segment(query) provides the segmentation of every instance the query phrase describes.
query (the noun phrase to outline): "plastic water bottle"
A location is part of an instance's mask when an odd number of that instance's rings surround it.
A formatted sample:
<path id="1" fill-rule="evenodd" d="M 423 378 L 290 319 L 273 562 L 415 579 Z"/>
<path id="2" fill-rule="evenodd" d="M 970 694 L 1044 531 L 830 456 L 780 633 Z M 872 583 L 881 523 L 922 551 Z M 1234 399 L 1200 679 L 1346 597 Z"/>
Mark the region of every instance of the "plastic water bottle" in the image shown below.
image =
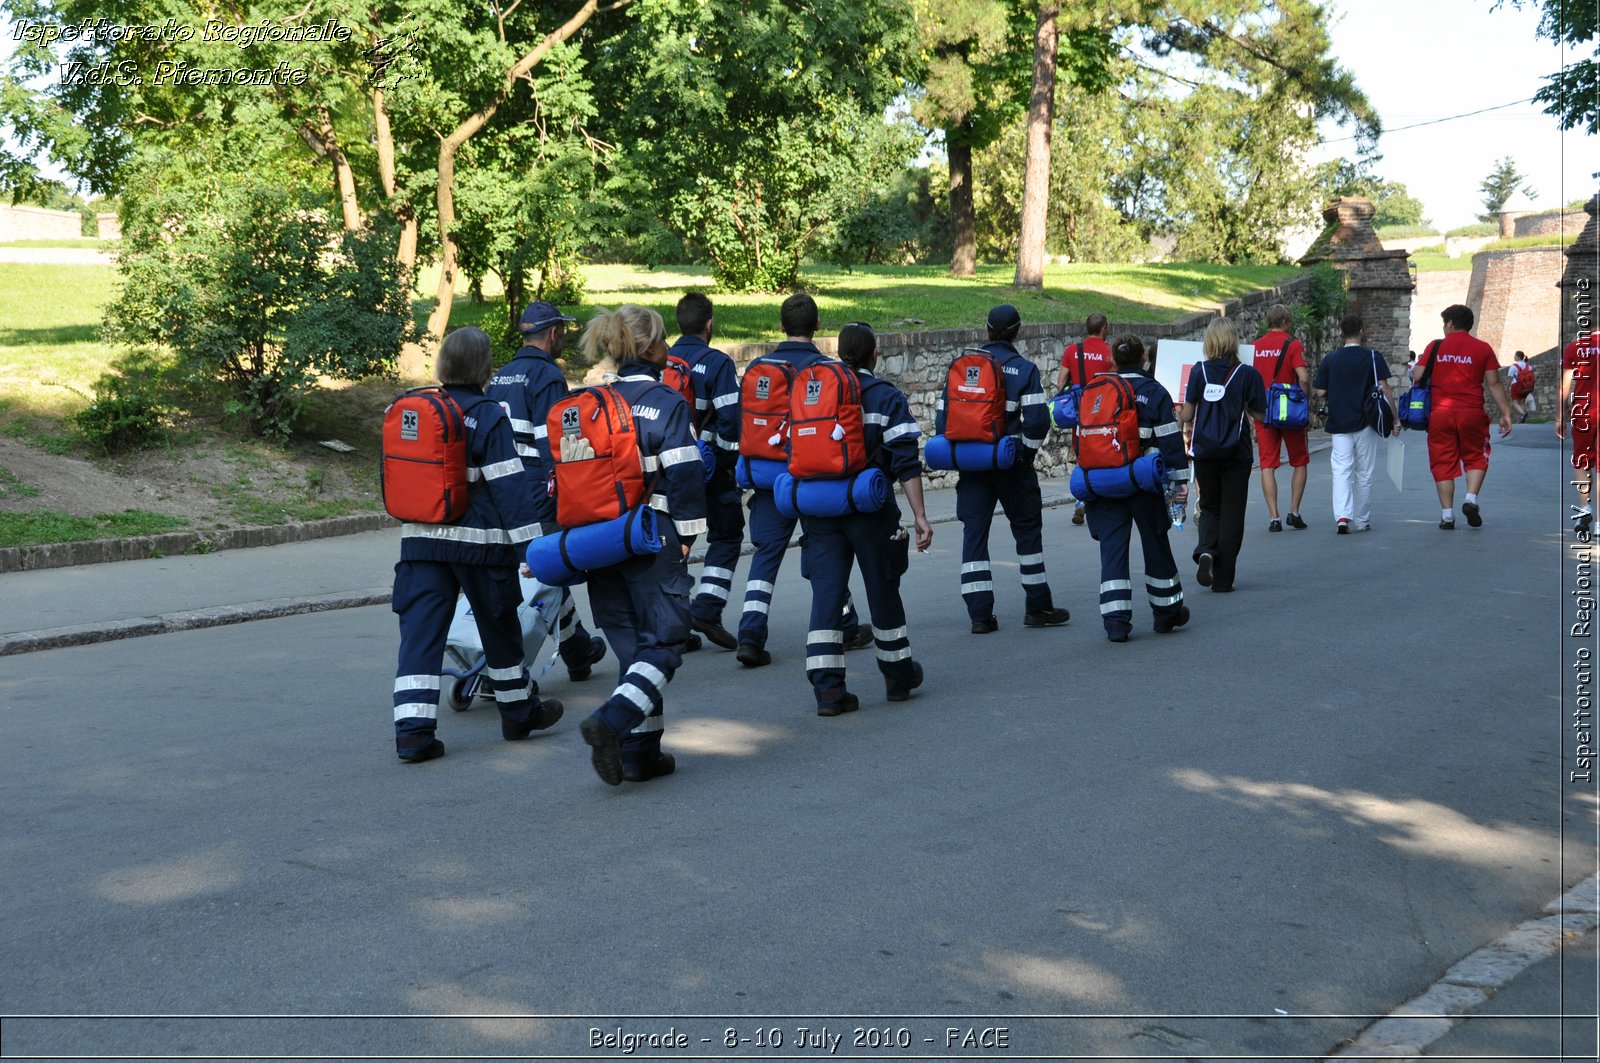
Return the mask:
<path id="1" fill-rule="evenodd" d="M 1169 486 L 1166 493 L 1170 517 L 1173 531 L 1183 531 L 1186 515 L 1186 503 L 1172 501 L 1176 490 Z"/>

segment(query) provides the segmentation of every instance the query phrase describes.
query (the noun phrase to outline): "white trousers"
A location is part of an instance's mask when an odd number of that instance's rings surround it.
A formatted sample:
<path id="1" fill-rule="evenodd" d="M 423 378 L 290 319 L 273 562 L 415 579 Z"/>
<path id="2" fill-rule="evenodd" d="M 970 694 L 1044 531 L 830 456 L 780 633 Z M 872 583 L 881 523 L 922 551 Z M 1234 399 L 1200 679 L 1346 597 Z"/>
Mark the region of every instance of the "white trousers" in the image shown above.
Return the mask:
<path id="1" fill-rule="evenodd" d="M 1332 508 L 1336 519 L 1347 519 L 1357 528 L 1369 525 L 1373 475 L 1381 437 L 1370 426 L 1354 433 L 1335 433 L 1331 435 Z"/>

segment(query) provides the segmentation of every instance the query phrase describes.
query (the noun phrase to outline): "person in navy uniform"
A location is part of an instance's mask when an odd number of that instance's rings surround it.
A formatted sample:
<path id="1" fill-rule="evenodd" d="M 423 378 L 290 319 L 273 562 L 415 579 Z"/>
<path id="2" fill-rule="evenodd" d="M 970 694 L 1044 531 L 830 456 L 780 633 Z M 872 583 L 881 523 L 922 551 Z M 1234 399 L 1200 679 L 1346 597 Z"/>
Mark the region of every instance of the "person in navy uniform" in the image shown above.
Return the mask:
<path id="1" fill-rule="evenodd" d="M 468 435 L 469 497 L 467 513 L 453 524 L 404 523 L 401 529 L 401 556 L 395 568 L 392 602 L 401 634 L 393 701 L 397 753 L 402 762 L 421 763 L 444 755 L 445 747 L 436 736 L 441 672 L 447 637 L 460 591 L 473 608 L 486 659 L 486 675 L 501 715 L 502 737 L 518 741 L 559 721 L 564 710 L 559 700 L 538 698 L 524 661 L 521 627 L 517 615 L 521 594 L 516 568 L 527 543 L 538 535 L 538 522 L 524 465 L 518 458 L 509 419 L 499 405 L 485 399 L 484 388 L 493 370 L 490 338 L 477 328 L 461 328 L 445 336 L 436 364 L 437 378 L 462 410 Z"/>
<path id="2" fill-rule="evenodd" d="M 830 717 L 859 709 L 859 697 L 845 688 L 844 633 L 835 626 L 845 606 L 852 563 L 859 567 L 866 591 L 878 661 L 889 701 L 905 701 L 923 682 L 923 668 L 912 656 L 899 585 L 908 565 L 909 539 L 900 527 L 901 512 L 892 497 L 880 511 L 836 517 L 800 517 L 805 532 L 802 549 L 812 587 L 812 606 L 807 645 L 806 675 L 813 688 L 818 716 Z M 919 448 L 920 429 L 902 392 L 873 374 L 877 361 L 876 335 L 868 325 L 855 323 L 846 325 L 837 339 L 840 361 L 857 373 L 860 383 L 865 441 L 870 464 L 880 468 L 892 483 L 900 482 L 912 511 L 917 549 L 924 552 L 932 543 L 932 530 L 924 509 Z"/>
<path id="3" fill-rule="evenodd" d="M 749 525 L 751 542 L 754 549 L 747 577 L 744 603 L 737 639 L 737 660 L 748 668 L 771 664 L 771 653 L 764 648 L 768 635 L 768 618 L 776 577 L 798 520 L 779 514 L 771 490 L 754 489 L 749 500 Z M 780 324 L 787 338 L 756 362 L 785 362 L 797 373 L 825 357 L 812 341 L 819 323 L 818 309 L 811 295 L 802 292 L 789 296 L 780 308 Z M 854 609 L 847 599 L 840 625 L 849 649 L 861 648 L 871 641 L 871 633 L 862 629 Z M 809 575 L 802 557 L 802 576 Z"/>
<path id="4" fill-rule="evenodd" d="M 1132 586 L 1128 564 L 1132 530 L 1137 525 L 1144 556 L 1145 587 L 1156 633 L 1168 633 L 1186 624 L 1190 617 L 1168 536 L 1171 520 L 1166 498 L 1158 492 L 1139 492 L 1127 498 L 1097 498 L 1085 503 L 1085 517 L 1091 537 L 1099 542 L 1101 562 L 1100 613 L 1110 642 L 1128 642 L 1132 628 Z M 1164 387 L 1145 372 L 1145 349 L 1139 337 L 1128 333 L 1112 340 L 1111 351 L 1116 373 L 1128 381 L 1135 393 L 1142 453 L 1159 450 L 1165 463 L 1168 481 L 1177 485 L 1172 502 L 1185 502 L 1191 473 L 1172 399 Z"/>
<path id="5" fill-rule="evenodd" d="M 580 725 L 596 774 L 611 786 L 673 774 L 676 758 L 662 751 L 664 689 L 679 666 L 689 634 L 689 597 L 693 585 L 685 563 L 694 538 L 706 531 L 704 468 L 692 431 L 690 407 L 676 390 L 660 380 L 667 356 L 663 321 L 656 311 L 630 304 L 592 318 L 582 334 L 585 353 L 594 361 L 610 356 L 619 366 L 613 385 L 632 409 L 644 471 L 652 486 L 648 504 L 664 517 L 657 523 L 664 545 L 658 554 L 632 558 L 618 565 L 588 573 L 587 583 L 592 614 L 618 658 L 619 682 L 611 696 Z M 542 437 L 537 444 L 544 459 L 552 442 Z"/>
<path id="6" fill-rule="evenodd" d="M 738 639 L 723 626 L 723 611 L 731 593 L 734 570 L 743 546 L 745 523 L 741 493 L 734 476 L 740 428 L 739 384 L 734 362 L 728 355 L 710 345 L 714 330 L 712 301 L 701 292 L 688 292 L 677 302 L 676 319 L 681 335 L 668 352 L 686 361 L 694 394 L 693 425 L 700 439 L 711 446 L 716 456 L 716 470 L 705 486 L 708 527 L 704 565 L 691 604 L 691 627 L 721 648 L 736 649 Z"/>
<path id="7" fill-rule="evenodd" d="M 515 434 L 517 451 L 527 469 L 536 513 L 541 525 L 554 525 L 554 504 L 548 493 L 549 470 L 538 456 L 534 443 L 544 437 L 549 409 L 570 391 L 564 373 L 556 363 L 565 343 L 565 326 L 576 321 L 546 301 L 531 302 L 521 315 L 519 329 L 523 337 L 523 347 L 490 381 L 485 393 L 507 411 Z M 579 620 L 570 591 L 563 590 L 558 615 L 558 651 L 572 681 L 583 681 L 591 676 L 593 665 L 605 656 L 605 641 L 590 635 Z"/>
<path id="8" fill-rule="evenodd" d="M 1014 537 L 1026 603 L 1023 623 L 1027 628 L 1066 624 L 1071 617 L 1067 609 L 1055 607 L 1046 577 L 1042 539 L 1042 497 L 1034 462 L 1049 430 L 1049 410 L 1037 366 L 1013 346 L 1022 324 L 1018 310 L 1008 303 L 993 307 L 987 318 L 988 343 L 982 347 L 1001 368 L 1006 387 L 1007 411 L 1005 434 L 1018 437 L 1016 464 L 1010 469 L 957 474 L 957 516 L 963 526 L 961 587 L 973 634 L 987 634 L 1000 628 L 994 612 L 993 578 L 988 543 L 996 502 L 1002 507 Z M 945 401 L 942 393 L 936 408 L 936 435 L 945 433 Z"/>

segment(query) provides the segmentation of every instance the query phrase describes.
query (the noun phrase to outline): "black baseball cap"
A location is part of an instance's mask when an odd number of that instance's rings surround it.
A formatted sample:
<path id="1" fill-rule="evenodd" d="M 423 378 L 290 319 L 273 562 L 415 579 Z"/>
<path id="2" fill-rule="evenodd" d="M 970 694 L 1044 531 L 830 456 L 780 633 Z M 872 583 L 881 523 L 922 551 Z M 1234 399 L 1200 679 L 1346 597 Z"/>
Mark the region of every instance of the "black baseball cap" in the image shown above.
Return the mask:
<path id="1" fill-rule="evenodd" d="M 1016 307 L 1010 304 L 1002 304 L 992 308 L 988 315 L 987 322 L 988 328 L 998 332 L 1005 332 L 1020 326 L 1022 322 L 1020 314 Z"/>
<path id="2" fill-rule="evenodd" d="M 576 318 L 562 314 L 560 310 L 550 303 L 543 301 L 536 301 L 529 304 L 522 313 L 518 328 L 523 334 L 539 333 L 557 323 L 576 323 Z"/>

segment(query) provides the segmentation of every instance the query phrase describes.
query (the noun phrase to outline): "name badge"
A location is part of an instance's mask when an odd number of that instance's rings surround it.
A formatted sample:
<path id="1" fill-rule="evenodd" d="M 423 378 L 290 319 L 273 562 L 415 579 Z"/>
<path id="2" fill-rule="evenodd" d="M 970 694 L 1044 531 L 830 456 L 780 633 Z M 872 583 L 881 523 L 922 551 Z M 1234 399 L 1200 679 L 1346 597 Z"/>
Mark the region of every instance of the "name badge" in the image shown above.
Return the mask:
<path id="1" fill-rule="evenodd" d="M 1204 386 L 1203 395 L 1204 399 L 1208 402 L 1218 402 L 1222 400 L 1225 395 L 1226 391 L 1225 385 L 1212 383 L 1209 383 Z"/>

